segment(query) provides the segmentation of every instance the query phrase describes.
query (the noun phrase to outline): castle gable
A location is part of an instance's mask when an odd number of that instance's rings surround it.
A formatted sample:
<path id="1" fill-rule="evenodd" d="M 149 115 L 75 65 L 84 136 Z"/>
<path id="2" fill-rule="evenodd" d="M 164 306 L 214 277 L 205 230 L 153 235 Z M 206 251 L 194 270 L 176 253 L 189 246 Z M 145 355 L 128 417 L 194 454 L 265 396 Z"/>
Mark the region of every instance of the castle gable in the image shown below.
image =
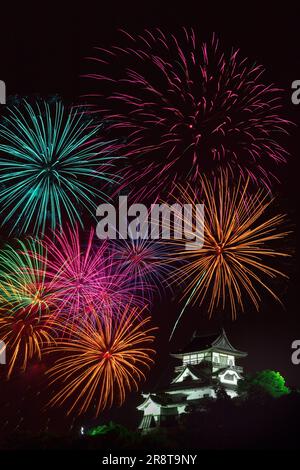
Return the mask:
<path id="1" fill-rule="evenodd" d="M 190 367 L 192 366 L 186 365 L 182 370 L 172 381 L 172 383 L 179 383 L 189 378 L 193 380 L 201 380 L 201 375 L 195 371 L 195 368 Z"/>

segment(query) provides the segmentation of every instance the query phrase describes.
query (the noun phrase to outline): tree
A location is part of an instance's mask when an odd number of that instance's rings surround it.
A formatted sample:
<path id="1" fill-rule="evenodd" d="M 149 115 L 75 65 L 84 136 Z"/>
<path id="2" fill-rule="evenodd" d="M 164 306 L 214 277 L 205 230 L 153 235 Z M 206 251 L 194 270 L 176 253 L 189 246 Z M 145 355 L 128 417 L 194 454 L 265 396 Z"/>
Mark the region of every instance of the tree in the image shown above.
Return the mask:
<path id="1" fill-rule="evenodd" d="M 115 434 L 119 436 L 126 436 L 130 434 L 129 430 L 125 427 L 112 421 L 111 421 L 107 424 L 105 424 L 94 427 L 90 429 L 86 432 L 86 435 L 91 436 L 98 436 L 110 434 Z"/>
<path id="2" fill-rule="evenodd" d="M 290 393 L 290 389 L 285 385 L 285 380 L 280 373 L 272 370 L 264 370 L 255 373 L 255 374 L 247 376 L 244 380 L 239 382 L 239 392 L 242 394 L 246 393 L 248 396 L 267 395 L 272 397 L 277 398 L 283 395 Z"/>

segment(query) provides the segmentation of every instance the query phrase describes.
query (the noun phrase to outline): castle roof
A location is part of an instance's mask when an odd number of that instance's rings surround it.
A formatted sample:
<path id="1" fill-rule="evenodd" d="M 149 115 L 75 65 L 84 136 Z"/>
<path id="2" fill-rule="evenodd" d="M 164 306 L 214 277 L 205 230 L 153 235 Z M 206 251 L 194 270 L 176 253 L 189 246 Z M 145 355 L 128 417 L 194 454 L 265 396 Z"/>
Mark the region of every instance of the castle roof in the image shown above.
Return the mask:
<path id="1" fill-rule="evenodd" d="M 186 354 L 191 353 L 195 353 L 213 351 L 221 352 L 233 355 L 239 357 L 243 357 L 248 356 L 246 352 L 239 351 L 232 346 L 228 339 L 224 329 L 223 328 L 221 334 L 217 334 L 208 336 L 199 335 L 195 332 L 191 340 L 185 347 L 178 351 L 170 354 L 174 357 L 181 358 Z"/>
<path id="2" fill-rule="evenodd" d="M 187 397 L 183 394 L 170 395 L 163 392 L 159 393 L 150 394 L 143 394 L 144 398 L 144 402 L 137 406 L 138 411 L 139 410 L 143 410 L 150 403 L 148 402 L 152 402 L 160 406 L 173 408 L 175 406 L 181 405 L 185 403 L 187 401 Z"/>

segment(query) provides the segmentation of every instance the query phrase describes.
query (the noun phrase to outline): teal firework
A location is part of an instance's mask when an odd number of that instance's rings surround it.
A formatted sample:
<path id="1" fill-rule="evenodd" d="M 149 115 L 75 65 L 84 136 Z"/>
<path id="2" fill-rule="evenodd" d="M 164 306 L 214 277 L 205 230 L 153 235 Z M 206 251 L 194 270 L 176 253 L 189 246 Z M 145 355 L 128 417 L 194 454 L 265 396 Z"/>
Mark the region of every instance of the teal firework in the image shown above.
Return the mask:
<path id="1" fill-rule="evenodd" d="M 114 141 L 103 141 L 101 134 L 102 125 L 95 124 L 92 119 L 88 118 L 81 112 L 66 109 L 60 100 L 53 103 L 37 102 L 30 104 L 24 100 L 20 105 L 9 108 L 7 114 L 0 123 L 0 213 L 3 225 L 8 225 L 11 232 L 26 233 L 43 234 L 47 226 L 53 229 L 67 219 L 68 223 L 83 225 L 82 214 L 87 213 L 94 215 L 96 206 L 101 202 L 107 201 L 107 188 L 117 182 L 115 174 L 115 165 L 117 158 L 114 154 L 115 145 Z"/>

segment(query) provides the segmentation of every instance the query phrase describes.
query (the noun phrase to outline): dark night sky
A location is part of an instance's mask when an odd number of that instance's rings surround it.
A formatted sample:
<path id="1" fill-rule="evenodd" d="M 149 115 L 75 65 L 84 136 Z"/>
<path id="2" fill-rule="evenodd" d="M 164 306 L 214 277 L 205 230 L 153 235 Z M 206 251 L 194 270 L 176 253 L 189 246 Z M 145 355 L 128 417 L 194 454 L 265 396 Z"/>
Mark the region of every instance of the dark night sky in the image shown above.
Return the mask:
<path id="1" fill-rule="evenodd" d="M 272 6 L 264 11 L 261 6 L 254 7 L 252 2 L 239 2 L 240 6 L 221 11 L 217 6 L 209 12 L 194 7 L 202 2 L 183 2 L 187 8 L 166 5 L 163 9 L 162 2 L 156 7 L 146 1 L 142 11 L 123 1 L 120 7 L 114 2 L 104 8 L 100 1 L 92 5 L 88 2 L 81 2 L 82 8 L 73 5 L 64 11 L 54 8 L 52 2 L 43 2 L 38 10 L 28 6 L 9 12 L 1 19 L 0 38 L 0 78 L 6 82 L 8 95 L 60 95 L 69 103 L 85 92 L 85 81 L 78 77 L 88 69 L 84 57 L 90 55 L 93 46 L 109 45 L 116 36 L 117 27 L 121 26 L 136 32 L 145 26 L 158 25 L 171 29 L 184 25 L 193 26 L 206 39 L 212 31 L 218 32 L 225 47 L 238 46 L 244 55 L 265 65 L 266 69 L 265 80 L 276 83 L 285 90 L 285 114 L 298 125 L 300 118 L 300 106 L 292 105 L 290 88 L 293 80 L 300 79 L 299 33 L 300 17 L 293 6 L 282 11 L 282 6 Z M 286 377 L 289 384 L 300 386 L 300 367 L 291 364 L 291 344 L 294 339 L 300 339 L 298 293 L 296 287 L 296 259 L 294 255 L 287 267 L 292 278 L 287 282 L 278 284 L 277 289 L 286 308 L 277 304 L 266 294 L 262 294 L 261 310 L 257 312 L 250 307 L 233 322 L 224 315 L 216 315 L 211 321 L 207 317 L 204 308 L 190 310 L 178 330 L 173 348 L 188 340 L 195 327 L 209 333 L 224 325 L 232 344 L 250 354 L 242 363 L 248 371 L 268 368 L 279 370 Z M 0 402 L 4 404 L 0 413 L 0 428 L 7 419 L 13 429 L 22 415 L 32 427 L 46 426 L 48 414 L 39 411 L 47 392 L 42 391 L 40 403 L 36 395 L 40 386 L 42 370 L 33 368 L 26 376 L 0 386 Z M 295 126 L 288 141 L 288 148 L 292 155 L 287 166 L 282 168 L 281 177 L 282 184 L 276 188 L 279 208 L 288 213 L 292 229 L 296 230 L 296 199 L 298 195 L 298 175 L 296 161 L 299 156 L 298 130 Z M 144 387 L 145 390 L 158 382 L 168 361 L 168 350 L 170 346 L 167 340 L 172 325 L 179 311 L 177 303 L 167 298 L 163 303 L 158 301 L 153 313 L 154 321 L 160 328 L 157 341 L 157 363 Z M 133 395 L 121 410 L 113 410 L 109 416 L 133 423 L 132 410 L 139 396 Z M 62 411 L 52 412 L 53 428 L 59 429 Z M 291 237 L 291 246 L 295 246 L 295 237 Z"/>

